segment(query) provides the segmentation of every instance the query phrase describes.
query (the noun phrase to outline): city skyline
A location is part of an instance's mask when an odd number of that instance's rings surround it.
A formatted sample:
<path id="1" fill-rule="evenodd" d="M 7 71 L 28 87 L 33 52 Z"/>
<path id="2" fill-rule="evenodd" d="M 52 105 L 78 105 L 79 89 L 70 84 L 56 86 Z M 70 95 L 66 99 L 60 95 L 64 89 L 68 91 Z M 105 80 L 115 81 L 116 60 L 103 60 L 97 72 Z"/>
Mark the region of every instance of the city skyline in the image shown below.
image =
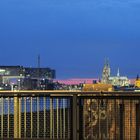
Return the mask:
<path id="1" fill-rule="evenodd" d="M 140 0 L 0 0 L 0 139 L 22 139 L 37 140 L 41 139 L 56 140 L 109 140 L 140 140 L 140 64 L 139 60 L 140 44 Z"/>
<path id="2" fill-rule="evenodd" d="M 68 1 L 60 0 L 59 2 L 55 0 L 41 1 L 31 1 L 5 0 L 0 2 L 0 20 L 1 18 L 0 27 L 0 46 L 1 50 L 0 55 L 0 65 L 17 65 L 17 64 L 34 67 L 37 66 L 37 55 L 41 54 L 41 66 L 54 68 L 57 72 L 57 77 L 59 78 L 82 77 L 80 78 L 89 77 L 97 77 L 101 76 L 105 56 L 109 58 L 112 70 L 112 74 L 115 75 L 119 66 L 121 75 L 124 75 L 134 78 L 138 74 L 140 74 L 139 52 L 140 48 L 139 46 L 140 42 L 139 40 L 140 36 L 139 32 L 140 30 L 139 26 L 140 22 L 139 11 L 140 13 L 140 2 L 137 0 L 132 1 L 128 0 L 122 0 L 124 1 L 117 0 L 113 1 L 109 0 L 105 2 L 102 0 L 97 2 L 90 0 L 87 2 L 79 0 L 75 1 Z"/>
<path id="3" fill-rule="evenodd" d="M 82 75 L 81 77 L 75 76 L 77 77 L 67 77 L 67 73 L 63 74 L 66 76 L 62 77 L 57 76 L 59 77 L 56 76 L 56 79 L 75 79 L 79 78 L 80 79 L 85 79 L 83 78 L 87 79 L 85 78 L 92 79 L 101 79 L 102 77 L 102 72 L 100 72 L 95 75 L 99 75 L 95 77 L 94 76 L 90 76 L 89 77 L 87 76 L 86 78 L 86 75 Z M 115 70 L 114 71 L 112 67 L 110 67 L 110 72 L 110 76 L 118 76 L 118 72 L 119 74 L 119 76 L 127 76 L 125 73 L 124 75 L 120 72 L 120 68 L 119 67 Z M 40 61 L 39 63 L 38 61 L 39 65 L 35 66 L 30 66 L 26 65 L 24 66 L 28 68 L 39 69 L 45 68 L 43 69 L 47 68 L 45 69 L 51 69 L 48 67 L 43 66 L 43 67 L 40 65 Z M 5 67 L 3 68 L 8 67 L 24 67 L 23 65 L 18 64 L 16 65 L 2 65 L 4 66 L 0 65 L 0 67 Z M 103 71 L 103 68 L 106 62 L 106 58 L 105 61 L 105 62 L 102 67 L 101 71 Z M 138 74 L 134 77 L 129 77 L 128 75 L 128 77 L 132 79 L 132 78 L 136 78 L 139 74 Z M 107 59 L 108 65 L 110 66 L 109 59 Z M 54 71 L 56 71 L 55 69 Z M 3 72 L 3 69 L 2 70 Z"/>

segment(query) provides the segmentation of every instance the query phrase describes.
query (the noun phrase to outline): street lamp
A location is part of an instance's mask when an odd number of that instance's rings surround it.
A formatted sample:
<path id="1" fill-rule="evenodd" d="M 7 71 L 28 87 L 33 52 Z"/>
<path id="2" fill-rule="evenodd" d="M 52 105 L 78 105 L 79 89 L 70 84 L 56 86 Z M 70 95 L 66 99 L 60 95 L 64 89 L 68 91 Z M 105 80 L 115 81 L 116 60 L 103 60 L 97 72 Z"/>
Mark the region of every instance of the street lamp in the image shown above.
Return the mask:
<path id="1" fill-rule="evenodd" d="M 19 78 L 18 80 L 18 90 L 22 89 L 21 88 L 21 82 L 20 84 L 21 80 Z"/>

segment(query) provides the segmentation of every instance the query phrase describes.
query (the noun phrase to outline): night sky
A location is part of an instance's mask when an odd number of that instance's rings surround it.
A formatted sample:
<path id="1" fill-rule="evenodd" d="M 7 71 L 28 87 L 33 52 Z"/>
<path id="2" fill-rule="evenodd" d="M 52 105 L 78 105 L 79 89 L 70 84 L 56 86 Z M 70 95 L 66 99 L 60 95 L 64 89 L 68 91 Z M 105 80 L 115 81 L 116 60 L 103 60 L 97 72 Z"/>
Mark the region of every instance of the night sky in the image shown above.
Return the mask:
<path id="1" fill-rule="evenodd" d="M 140 4 L 140 0 L 0 0 L 0 65 L 20 65 L 36 67 L 37 65 L 37 57 L 39 53 L 41 57 L 41 67 L 50 67 L 57 70 L 57 78 L 87 78 L 100 77 L 102 70 L 105 57 L 109 58 L 112 72 L 112 75 L 116 74 L 119 66 L 121 75 L 125 75 L 129 77 L 135 77 L 139 73 L 140 75 Z"/>

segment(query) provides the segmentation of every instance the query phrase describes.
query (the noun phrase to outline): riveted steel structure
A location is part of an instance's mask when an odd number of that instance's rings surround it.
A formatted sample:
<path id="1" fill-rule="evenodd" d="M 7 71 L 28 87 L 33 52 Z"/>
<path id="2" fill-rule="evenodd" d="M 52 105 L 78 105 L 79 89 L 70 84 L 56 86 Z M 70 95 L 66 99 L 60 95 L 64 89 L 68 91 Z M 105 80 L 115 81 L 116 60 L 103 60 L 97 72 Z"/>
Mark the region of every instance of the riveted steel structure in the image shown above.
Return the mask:
<path id="1" fill-rule="evenodd" d="M 41 139 L 56 140 L 54 139 L 63 140 L 114 140 L 140 140 L 140 92 L 92 92 L 70 91 L 0 91 L 0 138 L 13 139 Z"/>

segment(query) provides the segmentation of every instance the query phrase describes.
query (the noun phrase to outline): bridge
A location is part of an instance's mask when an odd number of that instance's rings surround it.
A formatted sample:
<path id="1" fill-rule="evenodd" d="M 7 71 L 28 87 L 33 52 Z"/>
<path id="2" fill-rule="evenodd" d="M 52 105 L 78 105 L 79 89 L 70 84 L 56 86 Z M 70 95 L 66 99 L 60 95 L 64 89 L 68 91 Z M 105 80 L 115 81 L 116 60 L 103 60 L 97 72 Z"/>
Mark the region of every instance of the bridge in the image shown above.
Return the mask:
<path id="1" fill-rule="evenodd" d="M 71 91 L 0 91 L 0 139 L 35 139 L 58 140 L 109 140 L 124 140 L 136 140 L 140 139 L 140 92 L 93 92 Z"/>

